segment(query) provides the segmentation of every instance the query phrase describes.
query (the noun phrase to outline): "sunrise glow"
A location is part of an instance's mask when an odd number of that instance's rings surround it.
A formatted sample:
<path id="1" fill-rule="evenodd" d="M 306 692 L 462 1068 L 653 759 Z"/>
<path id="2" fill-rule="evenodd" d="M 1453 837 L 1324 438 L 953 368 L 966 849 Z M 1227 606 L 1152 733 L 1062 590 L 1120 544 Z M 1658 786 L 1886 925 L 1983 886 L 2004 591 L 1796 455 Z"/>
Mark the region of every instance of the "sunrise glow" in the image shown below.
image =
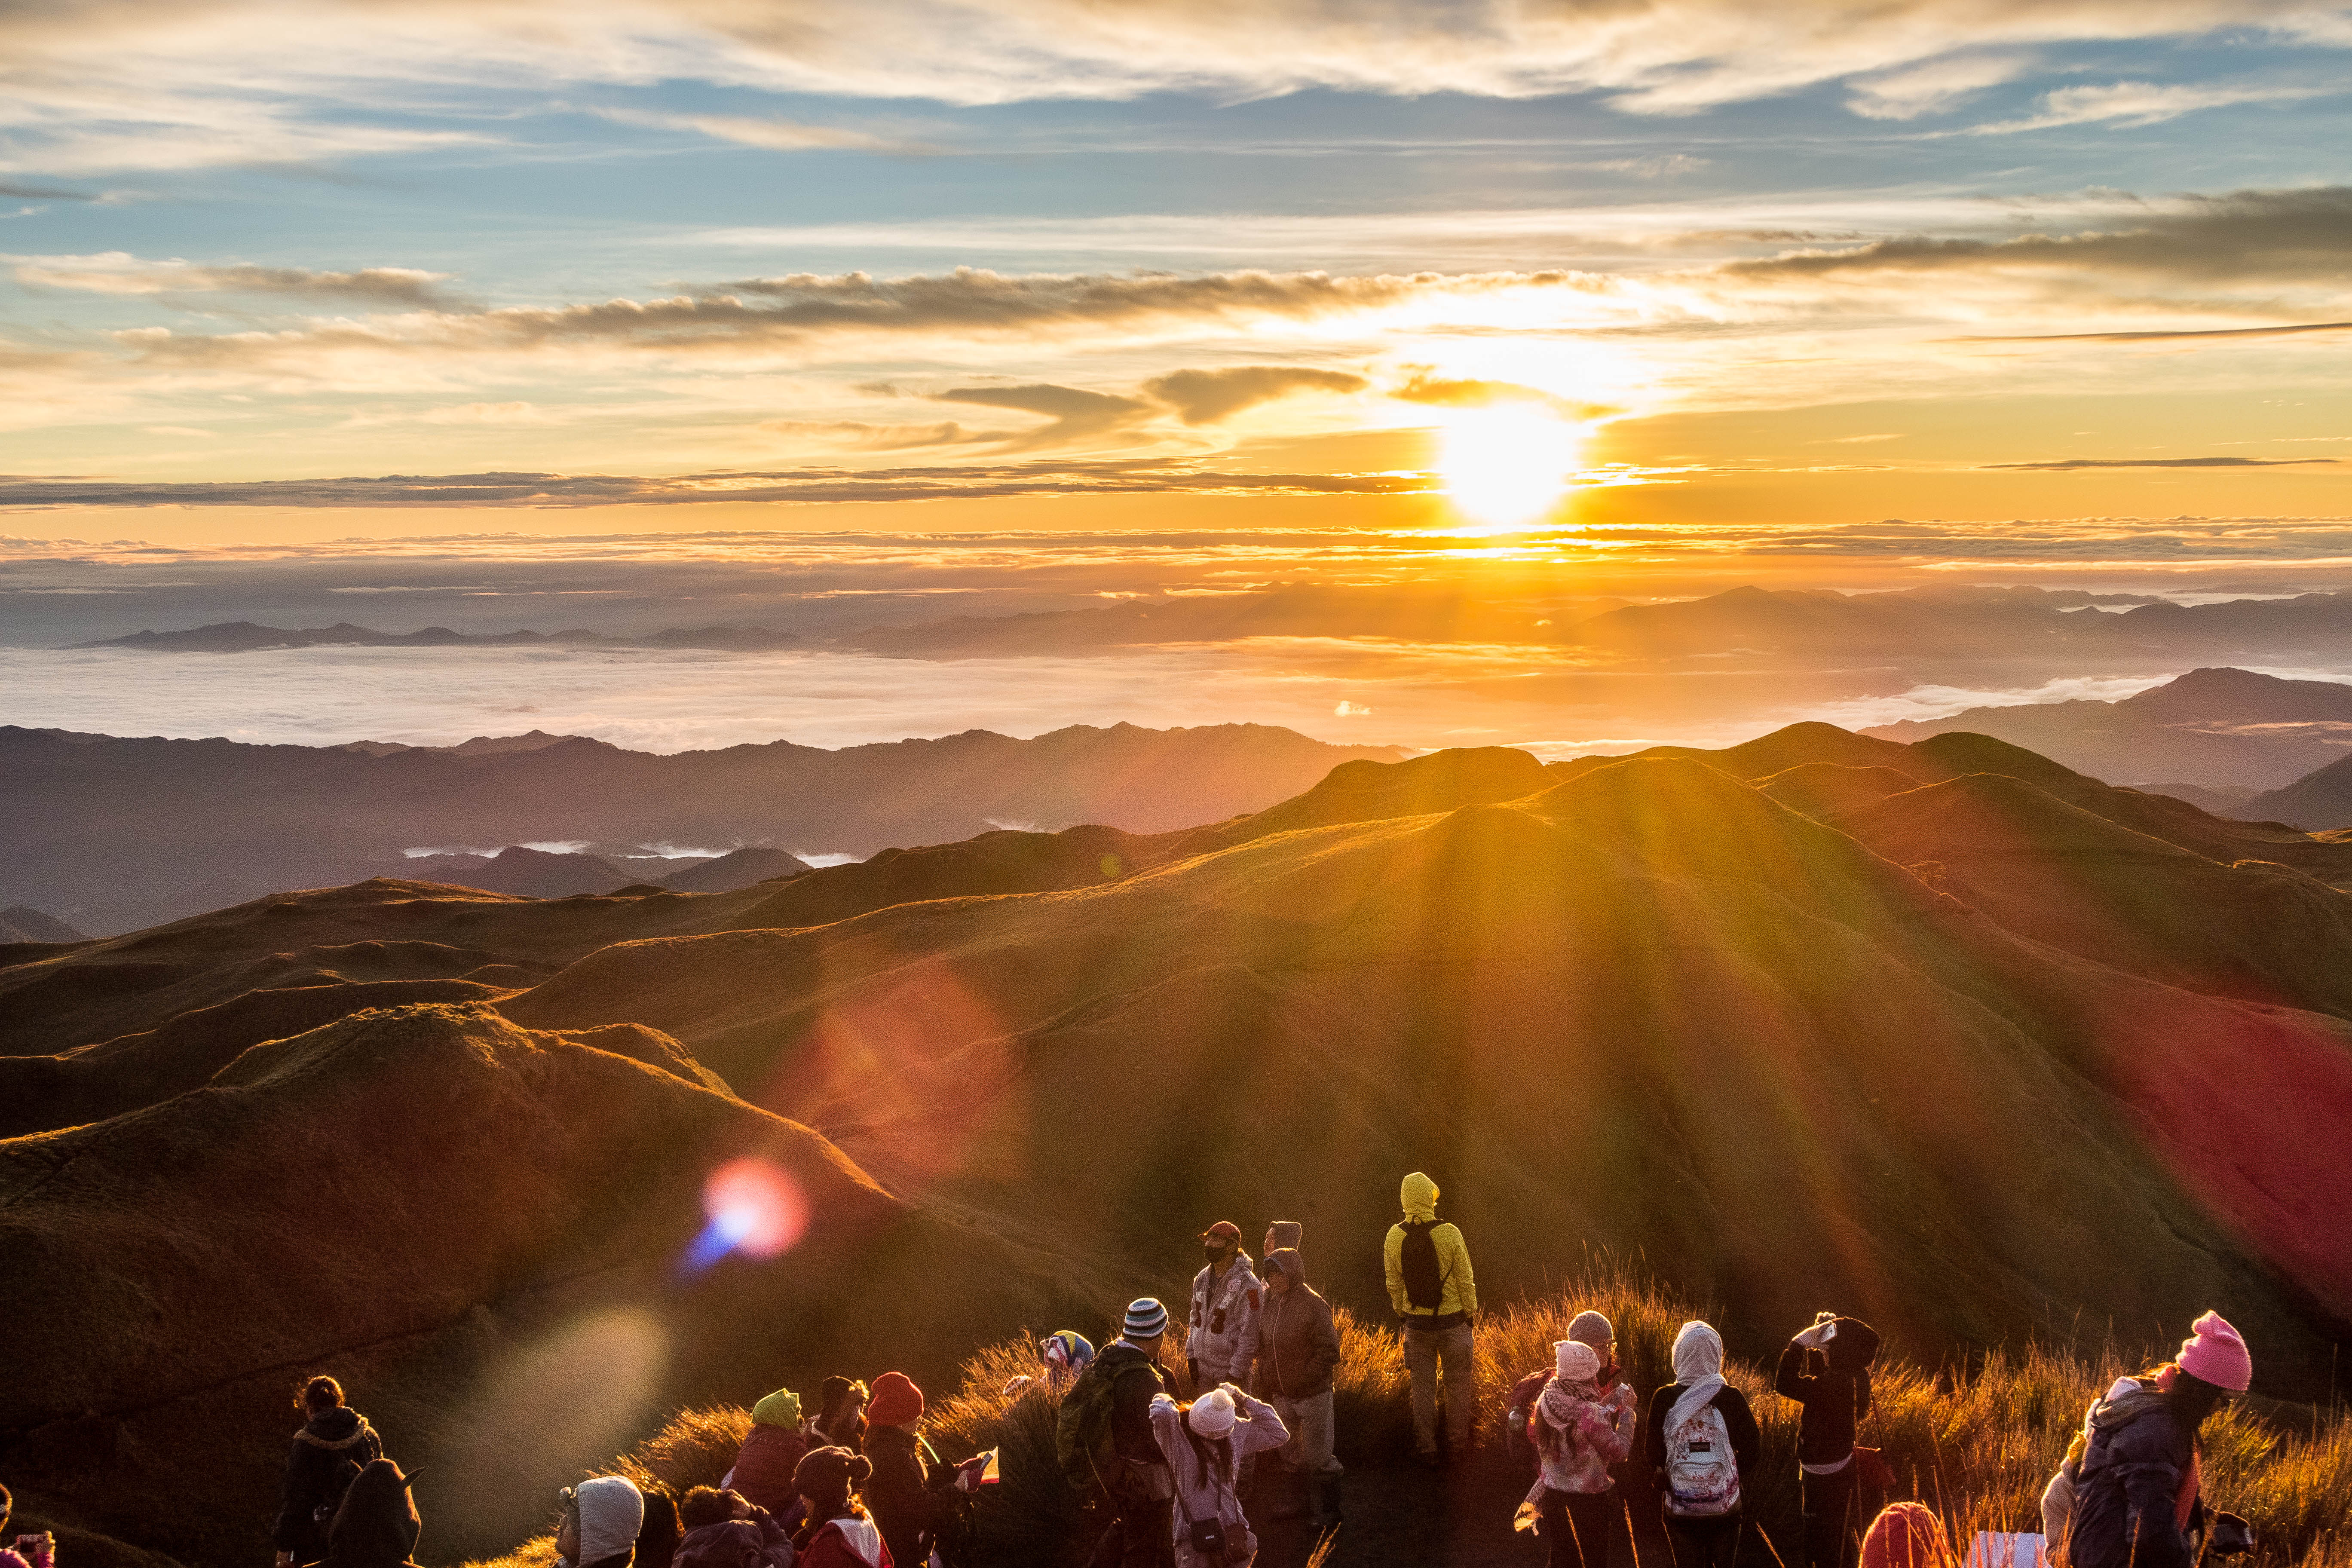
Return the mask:
<path id="1" fill-rule="evenodd" d="M 1468 519 L 1491 530 L 1520 526 L 1539 519 L 1563 500 L 1578 454 L 1580 432 L 1559 419 L 1534 409 L 1505 406 L 1464 411 L 1446 424 L 1439 466 L 1449 499 Z"/>

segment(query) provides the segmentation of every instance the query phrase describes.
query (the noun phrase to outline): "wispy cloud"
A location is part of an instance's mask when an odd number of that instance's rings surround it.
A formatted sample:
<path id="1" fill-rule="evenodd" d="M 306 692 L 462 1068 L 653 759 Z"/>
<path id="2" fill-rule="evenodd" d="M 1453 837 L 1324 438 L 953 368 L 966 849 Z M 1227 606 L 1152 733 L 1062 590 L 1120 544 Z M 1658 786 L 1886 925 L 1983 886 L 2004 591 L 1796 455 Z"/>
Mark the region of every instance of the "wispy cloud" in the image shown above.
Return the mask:
<path id="1" fill-rule="evenodd" d="M 2138 468 L 2217 468 L 2284 467 L 2336 463 L 2338 459 L 2324 458 L 2263 458 L 2226 456 L 2145 459 L 2115 459 L 2074 458 L 2053 461 L 2016 462 L 1982 465 L 1989 469 L 2042 471 L 2070 471 L 2086 469 Z"/>
<path id="2" fill-rule="evenodd" d="M 940 148 L 915 139 L 771 117 L 710 113 L 688 114 L 607 107 L 592 111 L 615 122 L 693 132 L 719 141 L 776 152 L 848 151 L 903 155 L 935 155 Z"/>
<path id="3" fill-rule="evenodd" d="M 0 256 L 18 282 L 46 288 L 125 296 L 217 292 L 254 293 L 302 300 L 346 300 L 381 307 L 445 310 L 463 308 L 458 301 L 437 287 L 448 275 L 403 268 L 376 268 L 342 271 L 239 264 L 200 264 L 176 259 L 143 259 L 120 251 L 83 256 Z"/>
<path id="4" fill-rule="evenodd" d="M 1969 127 L 1969 133 L 1979 135 L 2010 134 L 2082 124 L 2106 123 L 2121 128 L 2147 126 L 2202 110 L 2240 104 L 2284 102 L 2320 96 L 2341 89 L 2280 84 L 2159 84 L 2126 81 L 2105 85 L 2078 85 L 2056 89 L 2042 96 L 2040 112 L 2025 117 Z"/>

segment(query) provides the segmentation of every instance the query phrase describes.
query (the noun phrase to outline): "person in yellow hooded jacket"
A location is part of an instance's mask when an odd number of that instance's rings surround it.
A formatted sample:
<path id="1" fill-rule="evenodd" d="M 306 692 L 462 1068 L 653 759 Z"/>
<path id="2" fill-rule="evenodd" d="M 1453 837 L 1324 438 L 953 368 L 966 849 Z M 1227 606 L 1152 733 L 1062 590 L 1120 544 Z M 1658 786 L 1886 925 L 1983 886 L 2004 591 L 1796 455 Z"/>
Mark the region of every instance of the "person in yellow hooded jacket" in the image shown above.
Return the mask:
<path id="1" fill-rule="evenodd" d="M 1417 1172 L 1403 1177 L 1400 1195 L 1404 1219 L 1388 1231 L 1383 1252 L 1388 1291 L 1403 1328 L 1417 1452 L 1423 1464 L 1438 1462 L 1437 1412 L 1442 1384 L 1447 1447 L 1457 1459 L 1469 1449 L 1474 1405 L 1473 1380 L 1474 1321 L 1477 1308 L 1475 1278 L 1466 1245 L 1457 1226 L 1435 1219 L 1438 1185 L 1426 1174 Z"/>

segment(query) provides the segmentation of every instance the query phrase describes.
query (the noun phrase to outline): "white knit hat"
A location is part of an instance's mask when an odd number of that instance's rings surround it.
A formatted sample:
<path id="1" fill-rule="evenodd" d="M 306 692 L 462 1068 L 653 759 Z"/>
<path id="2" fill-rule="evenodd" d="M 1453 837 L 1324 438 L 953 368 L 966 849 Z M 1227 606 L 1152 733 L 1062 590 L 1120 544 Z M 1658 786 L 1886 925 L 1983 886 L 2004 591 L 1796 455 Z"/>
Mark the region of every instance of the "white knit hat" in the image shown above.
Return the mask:
<path id="1" fill-rule="evenodd" d="M 1574 1340 L 1555 1342 L 1556 1367 L 1558 1376 L 1564 1382 L 1586 1382 L 1597 1377 L 1601 1367 L 1598 1353 L 1591 1346 Z"/>
<path id="2" fill-rule="evenodd" d="M 1192 1403 L 1188 1422 L 1194 1432 L 1204 1437 L 1218 1438 L 1227 1436 L 1236 1424 L 1235 1404 L 1230 1393 L 1220 1386 Z"/>

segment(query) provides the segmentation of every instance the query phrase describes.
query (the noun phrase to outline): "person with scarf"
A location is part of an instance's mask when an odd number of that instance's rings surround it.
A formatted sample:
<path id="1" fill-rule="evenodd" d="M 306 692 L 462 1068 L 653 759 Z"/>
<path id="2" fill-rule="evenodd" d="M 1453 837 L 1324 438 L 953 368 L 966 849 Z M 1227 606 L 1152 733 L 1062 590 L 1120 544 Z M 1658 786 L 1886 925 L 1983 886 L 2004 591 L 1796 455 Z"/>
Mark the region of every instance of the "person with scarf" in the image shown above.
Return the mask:
<path id="1" fill-rule="evenodd" d="M 1824 1310 L 1782 1351 L 1775 1378 L 1775 1392 L 1804 1405 L 1800 1430 L 1801 1500 L 1808 1568 L 1849 1568 L 1868 1506 L 1859 1500 L 1860 1468 L 1855 1462 L 1855 1440 L 1859 1424 L 1871 1411 L 1870 1367 L 1880 1344 L 1878 1333 L 1864 1322 Z"/>
<path id="2" fill-rule="evenodd" d="M 1251 1454 L 1279 1447 L 1289 1435 L 1275 1408 L 1227 1382 L 1188 1405 L 1180 1405 L 1164 1394 L 1154 1398 L 1150 1414 L 1156 1438 L 1171 1468 L 1174 1486 L 1173 1546 L 1176 1568 L 1249 1568 L 1257 1547 L 1237 1492 L 1242 1466 Z M 1223 1549 L 1213 1554 L 1203 1549 L 1203 1535 L 1211 1531 L 1223 1540 Z"/>
<path id="3" fill-rule="evenodd" d="M 2231 1398 L 2247 1391 L 2251 1381 L 2251 1353 L 2236 1329 L 2210 1310 L 2197 1321 L 2175 1360 L 2137 1376 L 2121 1379 L 2093 1405 L 2084 1421 L 2084 1447 L 2077 1464 L 2069 1537 L 2063 1544 L 2073 1568 L 2188 1568 L 2199 1559 L 2205 1523 L 2201 1494 L 2201 1425 Z M 2223 1515 L 2243 1537 L 2244 1521 Z"/>
<path id="4" fill-rule="evenodd" d="M 802 1420 L 799 1396 L 788 1388 L 779 1388 L 761 1398 L 751 1410 L 752 1426 L 722 1484 L 781 1520 L 788 1518 L 797 1499 L 791 1483 L 795 1467 L 811 1444 Z"/>
<path id="5" fill-rule="evenodd" d="M 1591 1345 L 1570 1338 L 1555 1343 L 1555 1371 L 1535 1399 L 1528 1421 L 1528 1439 L 1538 1457 L 1538 1475 L 1519 1510 L 1520 1521 L 1549 1536 L 1548 1568 L 1606 1568 L 1610 1518 L 1616 1505 L 1609 1467 L 1628 1458 L 1637 1424 L 1631 1390 L 1621 1383 L 1604 1389 L 1604 1368 L 1599 1352 Z"/>
<path id="6" fill-rule="evenodd" d="M 366 1464 L 350 1484 L 328 1531 L 327 1568 L 414 1568 L 413 1558 L 421 1531 L 421 1520 L 409 1491 L 415 1478 L 404 1474 L 393 1460 L 378 1459 Z"/>
<path id="7" fill-rule="evenodd" d="M 1725 1348 L 1716 1330 L 1701 1321 L 1684 1322 L 1673 1344 L 1673 1364 L 1678 1381 L 1655 1391 L 1649 1404 L 1644 1453 L 1659 1482 L 1667 1536 L 1676 1568 L 1730 1568 L 1735 1559 L 1742 1511 L 1743 1477 L 1758 1464 L 1759 1431 L 1746 1397 L 1721 1376 Z M 1719 1445 L 1729 1446 L 1728 1464 Z"/>
<path id="8" fill-rule="evenodd" d="M 343 1391 L 333 1377 L 322 1375 L 309 1378 L 295 1397 L 296 1408 L 305 1415 L 304 1425 L 294 1437 L 284 1477 L 280 1508 L 273 1531 L 278 1568 L 296 1568 L 321 1561 L 328 1549 L 328 1530 L 346 1489 L 365 1466 L 383 1458 L 383 1442 L 362 1416 L 345 1404 Z"/>
<path id="9" fill-rule="evenodd" d="M 558 1497 L 562 1510 L 554 1545 L 562 1568 L 631 1568 L 636 1539 L 644 1521 L 645 1501 L 636 1486 L 623 1476 L 595 1477 L 562 1490 Z"/>
<path id="10" fill-rule="evenodd" d="M 873 1474 L 872 1461 L 840 1446 L 811 1449 L 796 1469 L 794 1485 L 806 1508 L 807 1520 L 793 1542 L 799 1554 L 796 1568 L 894 1568 L 892 1558 L 879 1531 L 851 1494 Z"/>

